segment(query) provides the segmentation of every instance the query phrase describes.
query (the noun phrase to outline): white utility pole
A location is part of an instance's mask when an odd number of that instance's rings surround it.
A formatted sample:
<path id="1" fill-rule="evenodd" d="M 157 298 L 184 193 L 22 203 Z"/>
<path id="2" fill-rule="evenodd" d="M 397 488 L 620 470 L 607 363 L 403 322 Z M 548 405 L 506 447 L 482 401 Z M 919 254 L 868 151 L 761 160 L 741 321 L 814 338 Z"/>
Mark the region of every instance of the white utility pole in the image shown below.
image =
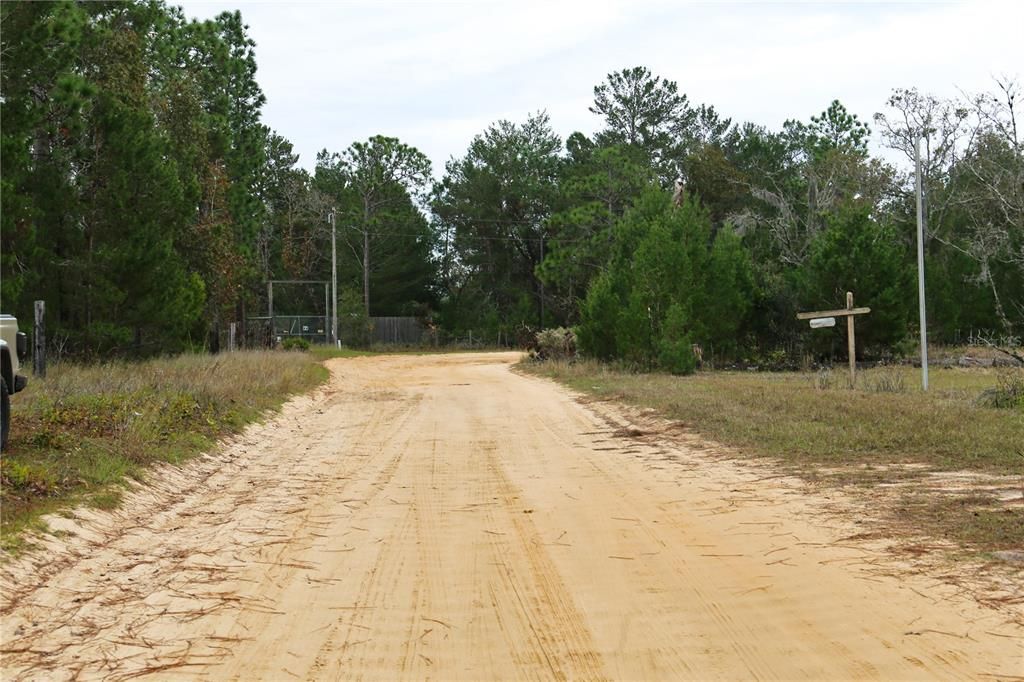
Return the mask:
<path id="1" fill-rule="evenodd" d="M 917 244 L 919 299 L 920 343 L 921 349 L 922 384 L 924 392 L 928 390 L 928 362 L 924 265 L 924 223 L 922 189 L 921 137 L 918 137 L 915 149 L 916 173 Z"/>
<path id="2" fill-rule="evenodd" d="M 331 225 L 332 268 L 332 281 L 331 286 L 332 304 L 332 308 L 330 312 L 331 318 L 331 334 L 332 342 L 336 347 L 338 344 L 338 328 L 337 305 L 337 271 L 336 248 L 336 211 L 332 208 L 328 215 L 328 221 Z"/>

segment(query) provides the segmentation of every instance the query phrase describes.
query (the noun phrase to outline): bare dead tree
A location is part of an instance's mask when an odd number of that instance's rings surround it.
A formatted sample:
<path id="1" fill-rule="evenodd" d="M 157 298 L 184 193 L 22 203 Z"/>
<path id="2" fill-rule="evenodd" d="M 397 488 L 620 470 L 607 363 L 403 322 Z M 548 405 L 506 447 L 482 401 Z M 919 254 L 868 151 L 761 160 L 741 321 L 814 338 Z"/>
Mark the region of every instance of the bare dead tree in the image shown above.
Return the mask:
<path id="1" fill-rule="evenodd" d="M 728 217 L 731 222 L 743 231 L 762 227 L 768 230 L 779 249 L 782 262 L 797 266 L 803 264 L 810 252 L 811 243 L 827 225 L 827 216 L 833 213 L 845 202 L 858 199 L 883 210 L 891 204 L 891 192 L 896 170 L 878 159 L 867 159 L 860 155 L 836 150 L 821 159 L 806 163 L 801 170 L 806 183 L 806 192 L 800 196 L 789 194 L 770 175 L 766 186 L 746 185 L 752 195 L 773 210 L 770 214 L 748 211 Z"/>
<path id="2" fill-rule="evenodd" d="M 998 79 L 994 91 L 970 95 L 963 92 L 958 99 L 941 100 L 914 90 L 896 90 L 888 102 L 892 114 L 876 114 L 874 120 L 881 129 L 884 142 L 891 148 L 900 151 L 912 164 L 917 139 L 923 135 L 925 139 L 922 163 L 927 235 L 973 260 L 979 268 L 971 281 L 990 290 L 999 322 L 1007 333 L 1024 318 L 1024 303 L 1008 298 L 1001 290 L 997 271 L 1008 268 L 1024 274 L 1024 160 L 1016 117 L 1020 88 L 1014 80 Z M 909 194 L 911 188 L 909 179 L 904 189 Z"/>

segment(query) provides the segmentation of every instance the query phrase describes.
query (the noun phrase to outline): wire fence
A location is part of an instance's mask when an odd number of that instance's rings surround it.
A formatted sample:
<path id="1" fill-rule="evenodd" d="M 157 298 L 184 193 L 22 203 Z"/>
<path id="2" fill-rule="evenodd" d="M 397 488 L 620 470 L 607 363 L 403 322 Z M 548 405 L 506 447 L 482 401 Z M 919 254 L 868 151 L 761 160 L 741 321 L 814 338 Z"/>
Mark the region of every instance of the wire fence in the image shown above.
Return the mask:
<path id="1" fill-rule="evenodd" d="M 371 339 L 374 344 L 393 345 L 411 345 L 423 343 L 424 338 L 424 327 L 416 317 L 371 317 L 372 327 Z"/>

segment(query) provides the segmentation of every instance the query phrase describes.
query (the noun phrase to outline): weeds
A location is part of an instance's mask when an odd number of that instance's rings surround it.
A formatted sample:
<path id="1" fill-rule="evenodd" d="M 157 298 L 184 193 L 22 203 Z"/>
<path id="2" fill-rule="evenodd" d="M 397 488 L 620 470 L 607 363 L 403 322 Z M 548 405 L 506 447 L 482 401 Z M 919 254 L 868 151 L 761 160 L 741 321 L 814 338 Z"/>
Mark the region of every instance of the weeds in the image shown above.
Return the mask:
<path id="1" fill-rule="evenodd" d="M 906 384 L 904 378 L 904 374 L 895 368 L 881 368 L 867 377 L 866 382 L 868 389 L 876 393 L 906 393 Z"/>
<path id="2" fill-rule="evenodd" d="M 1010 369 L 999 372 L 997 376 L 997 385 L 993 388 L 982 392 L 978 399 L 978 404 L 985 407 L 1024 410 L 1024 370 L 1018 369 Z"/>
<path id="3" fill-rule="evenodd" d="M 327 371 L 308 353 L 241 352 L 216 356 L 188 355 L 133 364 L 117 362 L 86 366 L 60 364 L 52 367 L 46 379 L 35 379 L 27 390 L 14 397 L 11 441 L 0 462 L 0 513 L 4 548 L 18 545 L 17 532 L 39 515 L 69 503 L 86 502 L 103 509 L 117 505 L 121 492 L 118 486 L 129 478 L 141 478 L 146 466 L 157 461 L 180 462 L 208 448 L 216 439 L 238 430 L 270 408 L 278 407 L 288 395 L 306 390 L 327 378 Z"/>
<path id="4" fill-rule="evenodd" d="M 637 374 L 587 361 L 572 363 L 524 363 L 526 371 L 549 376 L 585 393 L 650 408 L 693 425 L 694 429 L 719 442 L 778 458 L 794 466 L 810 468 L 851 464 L 925 463 L 940 469 L 967 469 L 1004 474 L 1019 474 L 1021 462 L 1014 452 L 1024 440 L 1024 422 L 1019 413 L 978 407 L 973 396 L 1000 380 L 992 370 L 933 370 L 931 392 L 923 393 L 912 383 L 917 374 L 910 368 L 881 368 L 859 372 L 858 387 L 851 389 L 846 374 L 825 370 L 815 373 L 712 372 L 677 378 L 664 374 Z"/>
<path id="5" fill-rule="evenodd" d="M 813 380 L 815 388 L 818 390 L 832 390 L 835 386 L 835 379 L 831 369 L 827 368 L 822 368 L 814 374 Z"/>

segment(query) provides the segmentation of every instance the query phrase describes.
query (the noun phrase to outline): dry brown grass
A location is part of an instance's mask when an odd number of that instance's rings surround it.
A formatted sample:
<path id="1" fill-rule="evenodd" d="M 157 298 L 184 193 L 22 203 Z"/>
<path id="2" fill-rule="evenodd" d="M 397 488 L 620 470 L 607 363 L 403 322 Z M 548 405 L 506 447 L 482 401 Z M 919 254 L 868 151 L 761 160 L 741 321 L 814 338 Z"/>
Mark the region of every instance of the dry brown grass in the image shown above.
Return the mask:
<path id="1" fill-rule="evenodd" d="M 84 366 L 64 363 L 51 367 L 45 379 L 32 379 L 27 389 L 13 398 L 11 440 L 2 460 L 0 498 L 4 547 L 18 546 L 20 530 L 45 512 L 82 501 L 105 507 L 117 504 L 120 483 L 128 477 L 139 477 L 152 462 L 179 462 L 207 449 L 218 438 L 237 431 L 270 409 L 278 407 L 289 395 L 304 391 L 326 379 L 328 371 L 305 352 L 240 352 L 220 355 L 187 355 L 138 363 L 116 362 Z"/>
<path id="2" fill-rule="evenodd" d="M 919 374 L 910 368 L 878 368 L 860 373 L 856 388 L 850 389 L 846 372 L 805 373 L 714 372 L 682 377 L 659 374 L 635 374 L 590 362 L 570 363 L 531 363 L 522 365 L 529 371 L 551 377 L 581 392 L 654 409 L 720 442 L 779 458 L 793 464 L 822 465 L 917 462 L 943 469 L 966 469 L 1006 474 L 1021 473 L 1024 462 L 1024 410 L 983 408 L 976 401 L 985 390 L 996 386 L 1002 373 L 1020 370 L 948 369 L 931 371 L 929 394 L 920 391 Z"/>

